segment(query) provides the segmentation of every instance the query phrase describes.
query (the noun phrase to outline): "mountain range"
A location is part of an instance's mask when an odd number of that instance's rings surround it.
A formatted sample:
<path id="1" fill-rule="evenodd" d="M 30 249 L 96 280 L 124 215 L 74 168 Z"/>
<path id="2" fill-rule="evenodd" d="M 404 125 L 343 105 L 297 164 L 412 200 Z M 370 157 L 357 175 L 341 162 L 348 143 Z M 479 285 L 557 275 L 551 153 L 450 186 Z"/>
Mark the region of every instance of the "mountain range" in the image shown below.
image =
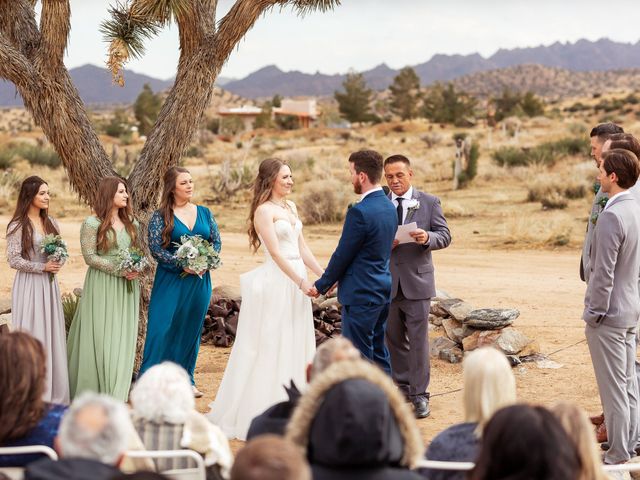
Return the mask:
<path id="1" fill-rule="evenodd" d="M 640 68 L 640 40 L 634 44 L 614 42 L 608 39 L 601 39 L 597 41 L 580 40 L 574 43 L 565 43 L 557 42 L 551 45 L 527 48 L 501 49 L 487 59 L 478 54 L 462 55 L 435 55 L 427 62 L 412 66 L 421 80 L 422 85 L 429 85 L 437 81 L 445 82 L 470 74 L 527 64 L 535 64 L 581 72 Z M 263 68 L 240 80 L 228 81 L 223 88 L 247 98 L 269 97 L 278 94 L 285 96 L 317 96 L 332 95 L 334 91 L 340 89 L 347 75 L 308 74 L 296 71 L 285 72 L 272 65 Z M 361 72 L 370 88 L 381 90 L 389 86 L 399 71 L 382 64 L 370 70 Z"/>
<path id="2" fill-rule="evenodd" d="M 94 105 L 99 104 L 111 105 L 116 104 L 129 104 L 133 103 L 141 91 L 145 83 L 149 84 L 154 92 L 165 90 L 173 84 L 173 79 L 167 80 L 160 80 L 143 74 L 139 74 L 131 71 L 125 71 L 125 83 L 124 87 L 113 84 L 111 74 L 107 69 L 88 64 L 77 68 L 70 69 L 69 73 L 78 92 L 85 103 Z M 0 106 L 22 106 L 22 100 L 16 93 L 16 88 L 12 83 L 0 81 Z"/>
<path id="3" fill-rule="evenodd" d="M 438 81 L 444 82 L 456 79 L 459 86 L 475 84 L 477 79 L 496 78 L 494 72 L 523 65 L 533 64 L 569 72 L 559 76 L 571 82 L 571 72 L 602 72 L 626 69 L 640 68 L 640 40 L 634 44 L 615 42 L 608 39 L 601 39 L 596 41 L 580 40 L 574 43 L 555 43 L 551 45 L 527 48 L 501 49 L 486 59 L 479 54 L 461 55 L 435 55 L 427 62 L 412 66 L 425 86 Z M 216 84 L 233 93 L 246 98 L 264 98 L 278 94 L 282 96 L 328 96 L 341 89 L 347 74 L 326 75 L 321 73 L 309 74 L 296 71 L 286 72 L 272 65 L 260 69 L 242 79 L 217 78 Z M 132 104 L 146 82 L 155 91 L 167 89 L 173 84 L 173 79 L 159 80 L 146 75 L 125 71 L 125 87 L 120 87 L 112 84 L 109 70 L 92 65 L 70 69 L 70 74 L 84 102 L 88 104 Z M 384 90 L 392 83 L 399 70 L 392 69 L 384 63 L 372 69 L 362 72 L 368 86 L 376 90 Z M 23 104 L 12 84 L 0 81 L 0 106 L 17 106 Z M 496 74 L 509 84 L 508 75 Z M 551 96 L 565 92 L 561 89 L 553 92 Z M 611 78 L 595 75 L 603 80 Z M 536 90 L 546 90 L 542 85 Z M 519 82 L 512 82 L 517 89 Z"/>

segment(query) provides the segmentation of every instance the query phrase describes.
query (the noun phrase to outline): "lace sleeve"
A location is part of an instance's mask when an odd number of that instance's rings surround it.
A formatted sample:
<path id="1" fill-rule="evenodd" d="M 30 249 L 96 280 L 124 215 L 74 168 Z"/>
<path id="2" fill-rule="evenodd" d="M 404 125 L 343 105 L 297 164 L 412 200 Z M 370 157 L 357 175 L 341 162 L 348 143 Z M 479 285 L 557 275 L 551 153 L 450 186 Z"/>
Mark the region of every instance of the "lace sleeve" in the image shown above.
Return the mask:
<path id="1" fill-rule="evenodd" d="M 214 216 L 212 212 L 208 209 L 209 216 L 210 236 L 210 241 L 214 249 L 219 253 L 221 250 L 221 239 L 217 223 Z"/>
<path id="2" fill-rule="evenodd" d="M 31 261 L 22 257 L 22 228 L 20 227 L 6 237 L 7 243 L 7 259 L 11 268 L 20 271 L 34 273 L 40 273 L 44 272 L 45 263 Z M 10 231 L 13 225 L 9 225 L 8 231 Z"/>
<path id="3" fill-rule="evenodd" d="M 97 233 L 99 224 L 94 218 L 89 217 L 82 224 L 80 235 L 80 239 L 82 254 L 87 265 L 112 275 L 119 276 L 118 260 L 114 257 L 102 256 L 97 251 Z"/>
<path id="4" fill-rule="evenodd" d="M 162 246 L 162 231 L 164 228 L 164 221 L 159 211 L 155 211 L 150 220 L 148 227 L 149 247 L 152 255 L 156 260 L 160 264 L 169 271 L 178 272 L 183 270 L 177 266 L 175 255 L 174 255 Z"/>

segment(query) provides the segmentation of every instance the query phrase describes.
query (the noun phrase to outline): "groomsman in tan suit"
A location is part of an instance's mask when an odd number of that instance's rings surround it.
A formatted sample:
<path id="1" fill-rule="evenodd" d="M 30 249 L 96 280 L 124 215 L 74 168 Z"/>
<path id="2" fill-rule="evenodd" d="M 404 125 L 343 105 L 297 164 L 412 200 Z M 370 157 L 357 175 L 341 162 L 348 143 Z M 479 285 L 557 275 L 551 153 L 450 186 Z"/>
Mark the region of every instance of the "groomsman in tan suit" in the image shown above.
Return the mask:
<path id="1" fill-rule="evenodd" d="M 635 369 L 636 337 L 638 319 L 640 315 L 640 208 L 628 189 L 636 184 L 640 171 L 637 157 L 630 150 L 614 149 L 603 153 L 598 177 L 603 191 L 610 196 L 604 209 L 598 217 L 590 253 L 589 282 L 585 296 L 583 318 L 586 324 L 585 333 L 593 364 L 608 432 L 609 448 L 604 457 L 604 462 L 608 464 L 624 463 L 634 456 L 638 437 L 638 386 Z"/>

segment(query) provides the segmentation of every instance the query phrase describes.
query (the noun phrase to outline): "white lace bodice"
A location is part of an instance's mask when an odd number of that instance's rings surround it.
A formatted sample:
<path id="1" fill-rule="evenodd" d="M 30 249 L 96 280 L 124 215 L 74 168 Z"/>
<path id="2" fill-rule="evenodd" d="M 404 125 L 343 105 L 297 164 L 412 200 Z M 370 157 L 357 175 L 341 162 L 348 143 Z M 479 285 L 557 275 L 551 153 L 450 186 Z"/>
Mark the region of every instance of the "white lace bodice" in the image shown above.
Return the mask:
<path id="1" fill-rule="evenodd" d="M 296 221 L 295 225 L 292 225 L 288 220 L 282 219 L 278 219 L 274 221 L 274 226 L 279 244 L 279 249 L 284 258 L 291 260 L 300 259 L 299 245 L 298 240 L 302 228 L 302 224 L 300 220 Z M 271 260 L 271 256 L 265 247 L 265 258 L 269 261 Z"/>

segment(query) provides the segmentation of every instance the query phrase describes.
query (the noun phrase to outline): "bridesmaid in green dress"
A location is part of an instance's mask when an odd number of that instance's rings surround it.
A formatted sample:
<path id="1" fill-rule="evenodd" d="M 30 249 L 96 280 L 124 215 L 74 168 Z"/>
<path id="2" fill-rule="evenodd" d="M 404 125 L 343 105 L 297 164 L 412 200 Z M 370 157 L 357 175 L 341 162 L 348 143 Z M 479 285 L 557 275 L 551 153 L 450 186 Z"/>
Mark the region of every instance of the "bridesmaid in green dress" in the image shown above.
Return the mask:
<path id="1" fill-rule="evenodd" d="M 68 347 L 70 393 L 72 398 L 87 390 L 108 394 L 123 401 L 127 401 L 133 372 L 138 326 L 140 286 L 138 281 L 132 281 L 133 289 L 129 293 L 126 282 L 137 279 L 138 273 L 119 271 L 118 251 L 138 245 L 138 225 L 132 214 L 125 181 L 117 177 L 106 177 L 100 182 L 98 196 L 94 208 L 96 216 L 90 216 L 83 222 L 81 230 L 81 245 L 83 257 L 89 267 L 85 279 L 83 291 L 69 332 Z"/>

